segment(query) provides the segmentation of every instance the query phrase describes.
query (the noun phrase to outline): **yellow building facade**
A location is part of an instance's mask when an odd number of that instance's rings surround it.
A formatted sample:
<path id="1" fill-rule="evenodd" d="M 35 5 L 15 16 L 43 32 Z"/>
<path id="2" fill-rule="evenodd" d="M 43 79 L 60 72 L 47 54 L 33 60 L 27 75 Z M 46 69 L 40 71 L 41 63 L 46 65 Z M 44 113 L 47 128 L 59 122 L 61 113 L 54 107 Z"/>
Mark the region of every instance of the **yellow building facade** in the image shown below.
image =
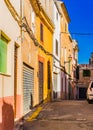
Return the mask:
<path id="1" fill-rule="evenodd" d="M 36 27 L 35 28 L 36 31 L 35 36 L 38 42 L 37 49 L 38 47 L 37 54 L 38 58 L 37 63 L 38 73 L 37 71 L 38 79 L 38 103 L 40 103 L 44 101 L 49 100 L 51 99 L 52 83 L 52 47 L 53 31 L 54 27 L 53 24 L 45 12 L 42 7 L 42 3 L 41 5 L 37 2 L 39 1 L 34 0 L 33 2 L 32 0 L 29 2 L 31 2 L 33 9 L 34 10 L 36 14 L 35 23 Z"/>

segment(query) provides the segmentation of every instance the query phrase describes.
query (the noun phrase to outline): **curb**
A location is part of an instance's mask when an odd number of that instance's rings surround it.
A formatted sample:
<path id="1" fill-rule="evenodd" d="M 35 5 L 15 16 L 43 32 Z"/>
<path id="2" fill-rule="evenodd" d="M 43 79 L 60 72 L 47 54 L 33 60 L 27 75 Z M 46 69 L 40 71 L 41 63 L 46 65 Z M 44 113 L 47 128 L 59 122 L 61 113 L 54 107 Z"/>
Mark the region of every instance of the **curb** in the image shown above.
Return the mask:
<path id="1" fill-rule="evenodd" d="M 22 127 L 23 129 L 23 124 L 27 122 L 33 121 L 39 114 L 44 107 L 46 107 L 49 102 L 46 102 L 38 106 L 33 108 L 32 111 L 31 111 L 28 113 L 18 121 L 16 122 L 14 126 L 14 130 L 21 130 Z"/>
<path id="2" fill-rule="evenodd" d="M 25 120 L 27 121 L 31 121 L 35 119 L 43 108 L 44 107 L 39 107 L 34 111 L 36 112 L 32 112 L 34 113 Z"/>

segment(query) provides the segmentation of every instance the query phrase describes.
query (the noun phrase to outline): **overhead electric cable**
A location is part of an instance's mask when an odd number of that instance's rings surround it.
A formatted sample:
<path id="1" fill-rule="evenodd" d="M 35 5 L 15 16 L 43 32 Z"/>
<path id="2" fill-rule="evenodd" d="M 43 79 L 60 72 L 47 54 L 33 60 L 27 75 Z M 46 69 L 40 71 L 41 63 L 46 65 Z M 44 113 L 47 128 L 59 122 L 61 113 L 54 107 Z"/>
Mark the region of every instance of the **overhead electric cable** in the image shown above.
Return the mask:
<path id="1" fill-rule="evenodd" d="M 27 21 L 25 16 L 24 18 L 23 16 L 22 21 L 20 17 L 13 6 L 9 0 L 4 0 L 10 12 L 13 17 L 17 22 L 19 26 L 23 28 L 24 27 L 25 28 L 27 33 L 29 34 L 30 38 L 34 41 L 34 45 L 39 47 L 45 54 L 51 56 L 52 57 L 60 63 L 60 60 L 55 57 L 55 55 L 54 55 L 48 51 L 38 42 L 33 33 L 30 27 L 29 26 L 28 22 Z M 65 68 L 61 65 L 60 64 L 62 70 L 63 69 Z"/>
<path id="2" fill-rule="evenodd" d="M 89 33 L 88 31 L 88 33 L 84 33 L 84 32 L 81 33 L 77 32 L 79 33 L 75 32 L 69 32 L 71 33 L 67 32 L 60 32 L 64 34 L 69 34 L 78 35 L 82 35 L 89 36 L 87 35 L 92 36 L 93 36 L 93 33 Z"/>

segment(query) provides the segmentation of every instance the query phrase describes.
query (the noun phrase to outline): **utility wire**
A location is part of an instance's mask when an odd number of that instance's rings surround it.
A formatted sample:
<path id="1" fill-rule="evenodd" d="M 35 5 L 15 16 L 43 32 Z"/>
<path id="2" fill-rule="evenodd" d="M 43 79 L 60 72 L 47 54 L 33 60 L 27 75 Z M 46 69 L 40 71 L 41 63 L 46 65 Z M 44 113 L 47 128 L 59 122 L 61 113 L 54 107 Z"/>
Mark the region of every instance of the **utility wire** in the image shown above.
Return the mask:
<path id="1" fill-rule="evenodd" d="M 80 35 L 91 36 L 93 36 L 93 33 L 72 33 L 70 34 Z"/>
<path id="2" fill-rule="evenodd" d="M 79 35 L 89 36 L 93 36 L 93 33 L 83 33 L 71 32 L 62 32 L 60 33 L 66 34 Z"/>

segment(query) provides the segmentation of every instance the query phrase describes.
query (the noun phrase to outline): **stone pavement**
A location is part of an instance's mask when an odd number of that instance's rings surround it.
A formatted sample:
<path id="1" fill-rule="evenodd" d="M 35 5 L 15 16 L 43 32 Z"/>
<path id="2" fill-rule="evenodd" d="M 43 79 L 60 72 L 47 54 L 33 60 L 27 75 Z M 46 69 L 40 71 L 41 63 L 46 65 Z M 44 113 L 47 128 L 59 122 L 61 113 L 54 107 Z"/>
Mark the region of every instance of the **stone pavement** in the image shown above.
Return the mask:
<path id="1" fill-rule="evenodd" d="M 86 101 L 78 101 L 70 100 L 68 101 L 59 101 L 49 102 L 43 105 L 38 107 L 35 111 L 26 118 L 23 124 L 23 129 L 21 130 L 49 130 L 47 129 L 54 130 L 93 130 L 93 104 L 88 104 L 88 102 Z"/>
<path id="2" fill-rule="evenodd" d="M 20 120 L 15 122 L 14 129 L 15 130 L 22 130 L 23 128 L 23 124 L 27 121 L 31 121 L 35 119 L 43 108 L 46 108 L 47 109 L 49 104 L 51 104 L 51 102 L 47 102 L 45 103 L 44 103 L 36 107 L 32 108 L 32 110 L 23 117 L 22 116 L 22 120 L 21 118 Z"/>
<path id="3" fill-rule="evenodd" d="M 26 121 L 23 125 L 23 130 L 46 130 L 50 129 L 51 130 L 93 130 L 93 104 L 87 104 L 89 103 L 85 100 L 86 101 L 79 101 L 69 100 L 67 101 L 63 100 L 65 101 L 60 101 L 50 102 L 46 104 L 38 115 L 34 120 L 30 121 Z"/>

